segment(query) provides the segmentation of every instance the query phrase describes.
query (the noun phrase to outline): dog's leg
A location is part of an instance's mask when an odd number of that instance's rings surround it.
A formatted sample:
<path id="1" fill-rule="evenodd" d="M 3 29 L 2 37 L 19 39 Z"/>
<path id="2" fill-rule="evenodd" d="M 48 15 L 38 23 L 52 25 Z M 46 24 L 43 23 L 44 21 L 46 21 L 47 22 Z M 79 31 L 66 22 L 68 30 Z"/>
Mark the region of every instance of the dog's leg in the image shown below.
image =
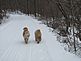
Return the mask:
<path id="1" fill-rule="evenodd" d="M 37 44 L 39 44 L 41 40 L 41 37 L 38 37 L 37 42 Z"/>
<path id="2" fill-rule="evenodd" d="M 39 44 L 39 42 L 40 42 L 38 38 L 37 39 L 37 44 Z"/>
<path id="3" fill-rule="evenodd" d="M 41 41 L 41 37 L 39 37 L 39 41 Z"/>
<path id="4" fill-rule="evenodd" d="M 28 43 L 28 39 L 26 37 L 25 39 L 25 43 L 27 44 Z"/>
<path id="5" fill-rule="evenodd" d="M 37 41 L 37 37 L 35 35 L 35 41 Z"/>

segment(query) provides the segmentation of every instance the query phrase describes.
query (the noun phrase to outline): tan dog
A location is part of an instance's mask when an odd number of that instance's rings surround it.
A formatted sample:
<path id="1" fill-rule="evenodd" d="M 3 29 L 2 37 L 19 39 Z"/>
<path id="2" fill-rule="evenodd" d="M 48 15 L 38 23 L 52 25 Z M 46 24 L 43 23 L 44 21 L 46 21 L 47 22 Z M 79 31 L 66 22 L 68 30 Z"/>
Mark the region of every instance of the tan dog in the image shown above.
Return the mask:
<path id="1" fill-rule="evenodd" d="M 26 45 L 28 42 L 30 34 L 27 27 L 25 27 L 23 28 L 24 32 L 23 30 L 23 35 Z"/>
<path id="2" fill-rule="evenodd" d="M 41 40 L 41 33 L 40 29 L 39 29 L 35 31 L 35 41 L 37 41 L 38 45 Z"/>

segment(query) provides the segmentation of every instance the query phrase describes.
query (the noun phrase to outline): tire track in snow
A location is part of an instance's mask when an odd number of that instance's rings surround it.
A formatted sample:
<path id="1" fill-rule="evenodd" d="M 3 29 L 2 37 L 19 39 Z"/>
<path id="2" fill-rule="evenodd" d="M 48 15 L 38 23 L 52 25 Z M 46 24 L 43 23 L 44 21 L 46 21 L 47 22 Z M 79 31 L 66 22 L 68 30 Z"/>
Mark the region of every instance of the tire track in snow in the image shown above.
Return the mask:
<path id="1" fill-rule="evenodd" d="M 7 59 L 5 60 L 8 61 L 7 58 L 6 58 L 4 57 L 9 57 L 7 56 L 10 55 L 11 51 L 12 53 L 12 48 L 10 47 L 8 48 L 7 49 L 4 53 L 0 58 L 0 61 L 5 61 L 4 59 L 4 58 Z"/>
<path id="2" fill-rule="evenodd" d="M 32 45 L 31 43 L 31 51 L 32 49 L 31 56 L 31 61 L 53 61 L 48 51 L 47 46 L 46 46 L 44 41 L 42 41 L 38 44 L 36 43 Z"/>
<path id="3" fill-rule="evenodd" d="M 0 26 L 0 32 L 5 29 L 7 29 L 7 27 L 13 23 L 13 21 L 9 21 L 8 23 L 1 25 Z"/>
<path id="4" fill-rule="evenodd" d="M 30 46 L 23 44 L 25 45 L 20 46 L 20 45 L 16 47 L 15 46 L 16 57 L 16 61 L 29 61 L 30 50 Z"/>
<path id="5" fill-rule="evenodd" d="M 21 45 L 17 45 L 13 44 L 15 45 L 9 47 L 0 58 L 0 61 L 30 61 L 30 57 L 31 59 L 30 54 L 31 50 L 30 52 L 30 46 L 26 45 L 25 44 L 20 46 Z"/>
<path id="6" fill-rule="evenodd" d="M 53 61 L 53 60 L 50 54 L 48 47 L 46 43 L 46 41 L 44 41 L 44 45 L 47 53 L 48 53 L 48 57 L 49 56 L 51 60 L 49 61 Z"/>

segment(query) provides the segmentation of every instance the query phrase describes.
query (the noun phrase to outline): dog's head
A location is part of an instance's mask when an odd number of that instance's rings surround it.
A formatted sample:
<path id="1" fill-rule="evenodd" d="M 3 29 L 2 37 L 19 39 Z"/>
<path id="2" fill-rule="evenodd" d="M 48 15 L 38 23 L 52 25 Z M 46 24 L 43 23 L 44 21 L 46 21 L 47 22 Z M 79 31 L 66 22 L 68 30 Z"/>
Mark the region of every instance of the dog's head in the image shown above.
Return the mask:
<path id="1" fill-rule="evenodd" d="M 24 31 L 28 31 L 28 28 L 26 27 L 23 28 Z"/>

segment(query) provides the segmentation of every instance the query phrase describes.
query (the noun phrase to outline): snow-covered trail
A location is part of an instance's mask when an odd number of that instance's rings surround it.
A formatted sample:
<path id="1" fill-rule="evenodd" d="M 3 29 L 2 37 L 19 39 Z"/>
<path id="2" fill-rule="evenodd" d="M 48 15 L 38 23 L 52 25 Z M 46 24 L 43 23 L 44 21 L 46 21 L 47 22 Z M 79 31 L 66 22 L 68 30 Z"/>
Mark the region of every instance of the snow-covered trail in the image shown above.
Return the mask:
<path id="1" fill-rule="evenodd" d="M 53 35 L 48 29 L 49 29 L 49 28 L 42 24 L 39 24 L 42 22 L 38 22 L 35 18 L 34 20 L 32 17 L 24 15 L 19 15 L 15 14 L 17 15 L 10 15 L 9 22 L 3 26 L 0 27 L 0 61 L 81 61 L 81 59 L 76 56 L 65 51 L 64 50 L 56 40 L 55 32 Z M 22 36 L 23 28 L 25 26 L 27 26 L 29 29 L 30 33 L 30 37 L 28 43 L 29 44 L 25 44 Z M 41 29 L 42 35 L 42 40 L 40 44 L 36 44 L 35 40 L 34 39 L 34 34 L 35 30 L 38 30 L 36 29 Z"/>
<path id="2" fill-rule="evenodd" d="M 39 24 L 37 24 L 31 21 L 33 20 L 29 17 L 21 15 L 22 16 L 16 15 L 17 16 L 10 15 L 12 16 L 8 19 L 11 20 L 9 23 L 4 26 L 4 28 L 0 29 L 1 30 L 0 35 L 1 36 L 0 41 L 1 39 L 0 44 L 0 61 L 37 61 L 35 60 L 40 61 L 46 61 L 44 60 L 49 61 L 50 61 L 50 56 L 49 58 L 48 52 L 46 48 L 46 46 L 44 46 L 44 42 L 41 42 L 39 45 L 35 43 L 34 38 L 34 31 L 35 31 L 37 27 L 36 26 L 40 27 L 37 25 Z M 26 45 L 24 42 L 22 35 L 23 28 L 24 26 L 28 26 L 29 28 L 29 30 L 31 34 L 29 35 L 31 35 L 29 41 L 30 42 Z"/>

